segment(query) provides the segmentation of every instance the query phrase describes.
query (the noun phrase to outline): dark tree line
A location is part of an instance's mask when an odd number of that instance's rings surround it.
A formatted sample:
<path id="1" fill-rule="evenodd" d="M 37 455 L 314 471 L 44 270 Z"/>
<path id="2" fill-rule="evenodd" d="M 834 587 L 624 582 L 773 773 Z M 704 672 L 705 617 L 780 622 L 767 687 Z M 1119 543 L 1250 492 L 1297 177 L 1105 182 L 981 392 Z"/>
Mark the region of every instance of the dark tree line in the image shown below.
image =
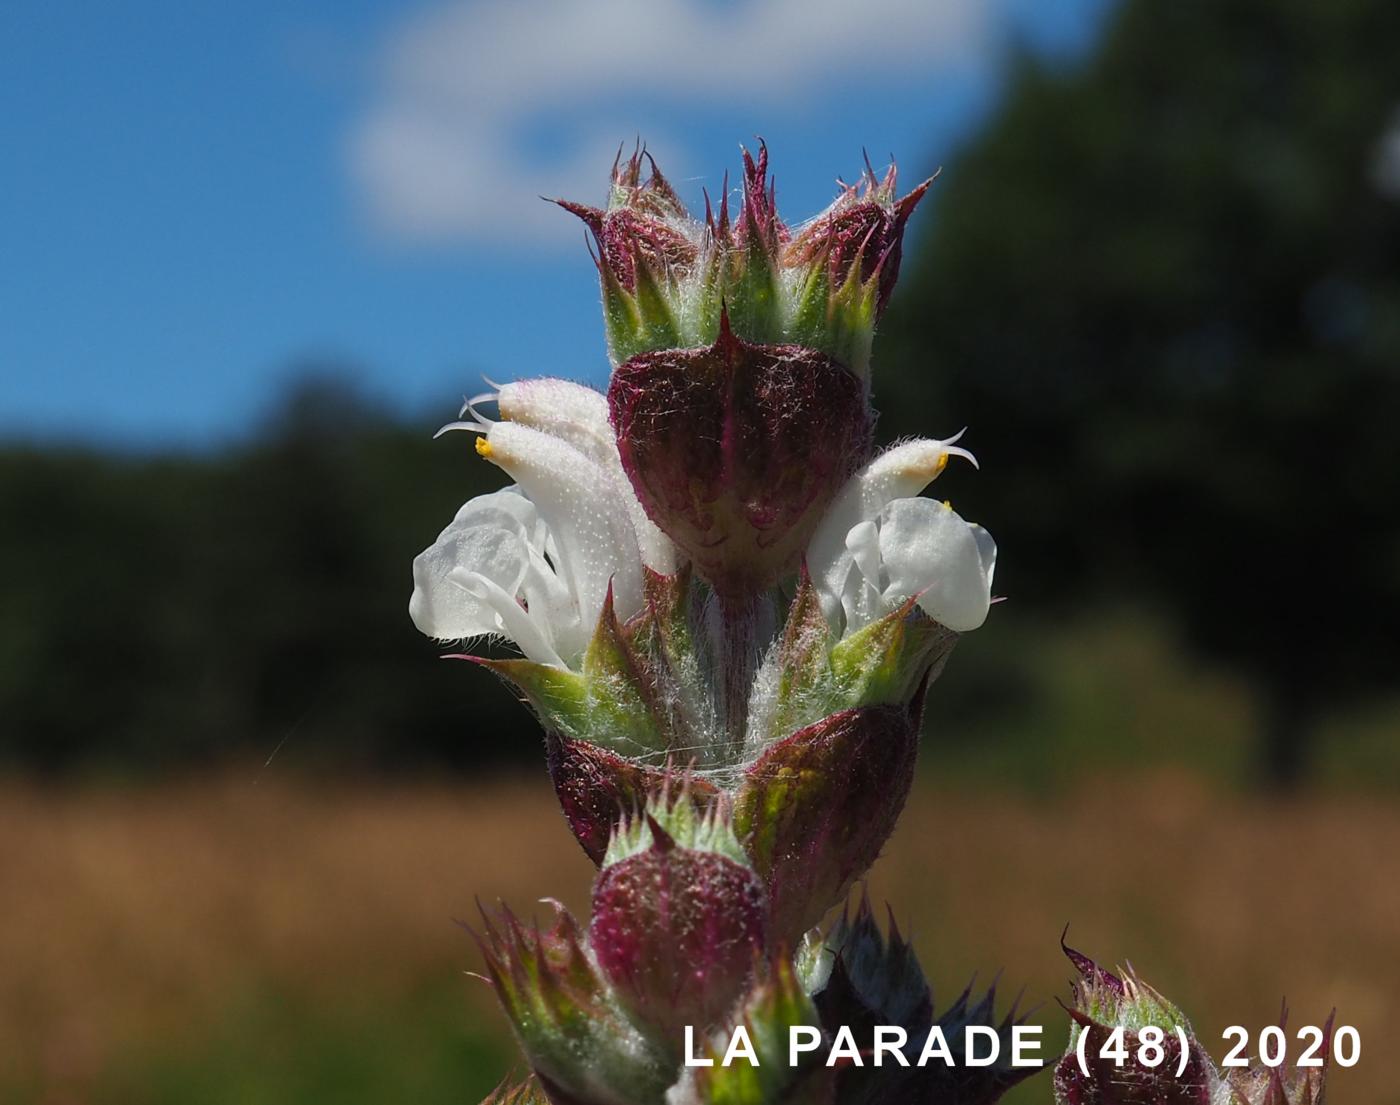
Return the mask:
<path id="1" fill-rule="evenodd" d="M 945 172 L 882 337 L 877 396 L 890 436 L 928 425 L 972 426 L 966 441 L 985 462 L 982 477 L 960 484 L 970 514 L 993 528 L 1005 552 L 998 580 L 1020 611 L 1051 619 L 1097 595 L 1131 595 L 1156 602 L 1179 620 L 1193 646 L 1249 675 L 1260 693 L 1264 771 L 1280 784 L 1303 777 L 1309 736 L 1320 713 L 1342 702 L 1400 686 L 1400 84 L 1400 6 L 1385 0 L 1133 0 L 1118 10 L 1095 57 L 1070 73 L 1023 61 L 999 112 Z"/>
<path id="2" fill-rule="evenodd" d="M 0 557 L 0 761 L 52 773 L 78 769 L 146 771 L 277 752 L 289 762 L 338 770 L 441 764 L 464 766 L 533 752 L 537 735 L 518 703 L 480 674 L 435 658 L 436 648 L 417 634 L 406 616 L 411 560 L 469 495 L 499 484 L 499 473 L 456 443 L 430 441 L 431 420 L 406 424 L 381 412 L 342 381 L 324 377 L 304 382 L 256 439 L 222 454 L 141 458 L 78 450 L 11 446 L 0 451 L 0 511 L 7 520 Z"/>

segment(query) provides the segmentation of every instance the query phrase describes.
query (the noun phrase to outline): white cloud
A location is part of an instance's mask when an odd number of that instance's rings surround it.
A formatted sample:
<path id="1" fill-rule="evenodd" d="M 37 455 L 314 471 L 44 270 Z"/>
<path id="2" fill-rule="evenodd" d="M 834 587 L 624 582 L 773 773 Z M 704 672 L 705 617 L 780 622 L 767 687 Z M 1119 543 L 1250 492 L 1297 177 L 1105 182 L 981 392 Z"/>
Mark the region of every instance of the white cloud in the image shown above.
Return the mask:
<path id="1" fill-rule="evenodd" d="M 992 5 L 983 0 L 752 0 L 727 4 L 704 0 L 500 0 L 496 2 L 454 2 L 421 11 L 393 32 L 376 63 L 371 102 L 350 137 L 349 156 L 364 210 L 377 230 L 399 240 L 489 242 L 528 236 L 562 245 L 557 214 L 537 199 L 539 194 L 601 197 L 610 152 L 645 119 L 649 143 L 672 166 L 685 166 L 684 144 L 655 134 L 656 112 L 750 106 L 757 97 L 792 105 L 838 93 L 879 99 L 882 81 L 989 53 Z M 528 142 L 531 127 L 548 127 L 549 142 Z"/>

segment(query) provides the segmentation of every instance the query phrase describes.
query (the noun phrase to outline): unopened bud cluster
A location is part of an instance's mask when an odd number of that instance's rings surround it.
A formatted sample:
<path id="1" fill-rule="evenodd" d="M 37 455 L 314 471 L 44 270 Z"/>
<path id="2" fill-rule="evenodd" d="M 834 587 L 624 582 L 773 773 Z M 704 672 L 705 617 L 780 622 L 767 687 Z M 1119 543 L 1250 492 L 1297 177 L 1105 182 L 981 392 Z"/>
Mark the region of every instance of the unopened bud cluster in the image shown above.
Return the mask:
<path id="1" fill-rule="evenodd" d="M 694 217 L 649 157 L 641 153 L 615 163 L 610 198 L 604 209 L 562 200 L 561 205 L 584 220 L 594 236 L 610 356 L 616 367 L 642 353 L 706 347 L 717 339 L 725 313 L 734 334 L 746 342 L 792 346 L 834 358 L 862 379 L 867 379 L 873 330 L 898 277 L 905 224 L 931 181 L 899 198 L 893 166 L 882 179 L 868 165 L 859 185 L 845 186 L 830 208 L 798 229 L 790 229 L 779 216 L 765 146 L 754 157 L 745 152 L 742 199 L 732 209 L 727 179 L 716 207 L 707 196 L 703 221 Z"/>
<path id="2" fill-rule="evenodd" d="M 1115 974 L 1068 946 L 1063 949 L 1079 975 L 1072 988 L 1071 1033 L 1066 1052 L 1053 1071 L 1055 1105 L 1323 1105 L 1325 1081 L 1330 1057 L 1332 1018 L 1319 1033 L 1318 1057 L 1309 1065 L 1298 1059 L 1286 1063 L 1248 1062 L 1242 1067 L 1228 1067 L 1223 1075 L 1181 1011 L 1129 969 Z"/>

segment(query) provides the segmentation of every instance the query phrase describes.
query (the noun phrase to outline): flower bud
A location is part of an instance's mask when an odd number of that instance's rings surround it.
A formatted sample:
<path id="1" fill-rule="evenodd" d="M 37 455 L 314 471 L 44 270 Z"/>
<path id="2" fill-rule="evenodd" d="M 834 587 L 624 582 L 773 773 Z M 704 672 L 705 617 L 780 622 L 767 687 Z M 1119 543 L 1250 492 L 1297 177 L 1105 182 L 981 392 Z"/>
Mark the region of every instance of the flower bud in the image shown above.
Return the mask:
<path id="1" fill-rule="evenodd" d="M 1212 1105 L 1221 1081 L 1205 1049 L 1197 1042 L 1186 1018 L 1175 1006 L 1129 971 L 1118 976 L 1097 965 L 1093 960 L 1061 944 L 1081 976 L 1073 988 L 1074 1007 L 1068 1010 L 1072 1021 L 1069 1048 L 1055 1069 L 1053 1086 L 1057 1105 Z M 1156 1030 L 1161 1053 L 1143 1054 L 1144 1030 Z M 1123 1029 L 1122 1048 L 1111 1046 L 1114 1030 Z M 1183 1032 L 1188 1053 L 1180 1076 Z"/>
<path id="2" fill-rule="evenodd" d="M 868 160 L 860 185 L 846 185 L 831 206 L 800 229 L 788 244 L 783 255 L 784 267 L 821 270 L 834 293 L 848 284 L 875 284 L 875 320 L 884 311 L 898 277 L 902 255 L 902 241 L 908 219 L 937 176 L 923 182 L 902 198 L 896 194 L 897 169 L 892 163 L 883 179 L 878 179 Z"/>
<path id="3" fill-rule="evenodd" d="M 667 1094 L 666 1105 L 835 1105 L 835 1070 L 826 1066 L 821 1047 L 798 1055 L 798 1063 L 790 1063 L 791 1030 L 797 1026 L 816 1027 L 821 1021 L 788 956 L 779 954 L 749 992 L 732 1026 L 715 1033 L 701 1050 L 701 1056 L 713 1065 L 686 1068 L 681 1081 Z M 737 1055 L 732 1063 L 724 1065 L 725 1054 L 741 1030 L 756 1062 Z"/>
<path id="4" fill-rule="evenodd" d="M 816 933 L 810 934 L 803 955 L 816 966 L 810 989 L 826 1024 L 864 1029 L 880 1024 L 900 1025 L 908 1029 L 933 1024 L 931 991 L 913 949 L 900 934 L 891 913 L 886 937 L 874 917 L 868 896 L 862 893 L 854 914 L 847 907 L 823 939 Z"/>
<path id="5" fill-rule="evenodd" d="M 615 164 L 607 208 L 557 201 L 587 224 L 595 242 L 609 352 L 615 367 L 640 354 L 666 349 L 703 347 L 717 340 L 723 307 L 735 334 L 750 343 L 798 345 L 829 356 L 863 379 L 868 377 L 872 335 L 897 280 L 906 223 L 931 181 L 901 198 L 896 195 L 894 166 L 881 181 L 869 166 L 859 186 L 845 186 L 833 205 L 792 234 L 777 211 L 775 187 L 768 175 L 768 149 L 761 141 L 756 157 L 744 150 L 743 191 L 732 217 L 727 176 L 716 209 L 707 196 L 704 222 L 695 220 L 645 150 Z M 643 161 L 649 165 L 649 177 L 642 179 Z"/>
<path id="6" fill-rule="evenodd" d="M 734 824 L 760 874 L 768 884 L 772 939 L 794 945 L 845 894 L 876 858 L 893 829 L 911 786 L 916 753 L 919 703 L 912 706 L 875 706 L 839 712 L 774 744 L 746 770 L 735 803 Z"/>
<path id="7" fill-rule="evenodd" d="M 495 919 L 483 910 L 483 933 L 478 935 L 490 981 L 544 1090 L 556 1105 L 631 1105 L 638 1101 L 658 1101 L 675 1074 L 669 1058 L 625 1017 L 586 951 L 578 926 L 563 907 L 551 902 L 555 909 L 554 923 L 543 931 L 537 924 L 527 927 L 504 907 Z"/>
<path id="8" fill-rule="evenodd" d="M 728 216 L 728 196 L 726 187 L 717 221 L 707 205 L 706 224 L 719 252 L 719 271 L 723 296 L 736 332 L 749 341 L 773 343 L 785 340 L 785 323 L 790 312 L 781 271 L 781 254 L 790 234 L 777 213 L 775 186 L 767 177 L 768 150 L 761 140 L 757 159 L 744 149 L 744 190 L 739 212 L 732 225 Z"/>
<path id="9" fill-rule="evenodd" d="M 682 201 L 645 151 L 637 151 L 624 164 L 620 157 L 614 162 L 612 187 L 606 210 L 562 200 L 558 204 L 581 218 L 590 227 L 597 249 L 594 258 L 601 284 L 609 355 L 614 365 L 647 350 L 703 344 L 713 340 L 719 304 L 715 250 L 703 227 L 689 215 Z M 650 166 L 649 178 L 641 179 L 644 158 Z"/>
<path id="10" fill-rule="evenodd" d="M 876 1025 L 903 1028 L 907 1040 L 901 1051 L 910 1065 L 906 1068 L 892 1063 L 847 1067 L 838 1074 L 838 1100 L 874 1105 L 902 1105 L 906 1102 L 956 1102 L 960 1105 L 992 1105 L 1012 1087 L 1044 1068 L 1013 1065 L 1013 1028 L 1020 1023 L 1015 1005 L 998 1021 L 995 1015 L 995 985 L 974 1003 L 970 984 L 950 1007 L 935 1019 L 932 993 L 912 948 L 901 936 L 891 914 L 886 937 L 873 916 L 868 898 L 863 896 L 853 917 L 846 911 L 823 941 L 809 940 L 803 954 L 808 970 L 808 988 L 829 1033 L 849 1025 L 858 1044 L 870 1047 Z M 967 1064 L 967 1027 L 990 1028 L 998 1037 L 997 1061 L 982 1067 Z M 918 1061 L 936 1025 L 954 1062 L 934 1058 L 921 1065 Z"/>
<path id="11" fill-rule="evenodd" d="M 831 498 L 869 454 L 873 421 L 861 381 L 828 356 L 804 347 L 749 344 L 723 323 L 717 342 L 704 348 L 655 352 L 634 357 L 614 372 L 608 395 L 622 463 L 649 518 L 694 562 L 697 572 L 723 595 L 743 596 L 771 583 L 784 571 L 793 567 Z"/>
<path id="12" fill-rule="evenodd" d="M 746 987 L 753 965 L 764 949 L 767 913 L 763 883 L 751 867 L 727 820 L 714 807 L 705 815 L 697 814 L 688 796 L 683 793 L 653 800 L 644 814 L 624 821 L 613 837 L 595 885 L 589 939 L 596 961 L 622 1003 L 662 1046 L 669 1044 L 680 1056 L 686 1025 L 703 1032 L 729 1010 Z"/>
<path id="13" fill-rule="evenodd" d="M 1259 1061 L 1250 1062 L 1245 1068 L 1230 1068 L 1225 1079 L 1231 1092 L 1226 1105 L 1321 1105 L 1324 1101 L 1326 1077 L 1330 1061 L 1335 1009 L 1322 1027 L 1322 1038 L 1317 1050 L 1322 1065 L 1317 1067 L 1300 1067 L 1295 1060 L 1278 1067 L 1271 1067 Z M 1280 1016 L 1279 1029 L 1286 1028 L 1288 1013 L 1286 1007 Z"/>

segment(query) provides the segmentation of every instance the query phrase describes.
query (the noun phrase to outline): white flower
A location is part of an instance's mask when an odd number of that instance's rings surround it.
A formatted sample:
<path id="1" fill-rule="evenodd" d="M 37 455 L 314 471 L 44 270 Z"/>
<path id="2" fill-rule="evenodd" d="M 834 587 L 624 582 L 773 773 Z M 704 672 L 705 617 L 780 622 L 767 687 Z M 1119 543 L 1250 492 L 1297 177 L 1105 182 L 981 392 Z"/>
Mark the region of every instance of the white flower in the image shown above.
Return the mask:
<path id="1" fill-rule="evenodd" d="M 970 453 L 954 445 L 960 434 L 946 441 L 913 441 L 891 448 L 853 476 L 834 500 L 809 544 L 806 562 L 828 620 L 846 636 L 914 597 L 924 613 L 951 629 L 962 632 L 980 626 L 987 615 L 995 560 L 995 543 L 982 527 L 965 522 L 949 505 L 917 496 L 944 468 L 950 455 L 962 456 L 976 464 Z"/>
<path id="2" fill-rule="evenodd" d="M 585 386 L 555 377 L 506 383 L 496 393 L 476 398 L 463 410 L 472 409 L 473 403 L 495 399 L 501 419 L 543 431 L 574 446 L 603 469 L 615 485 L 618 499 L 622 502 L 632 522 L 643 563 L 661 574 L 672 574 L 678 565 L 675 546 L 646 515 L 622 466 L 614 431 L 610 422 L 606 395 Z M 477 421 L 466 428 L 477 430 L 490 424 L 473 411 Z"/>
<path id="3" fill-rule="evenodd" d="M 624 620 L 642 608 L 643 565 L 665 572 L 674 571 L 675 549 L 642 513 L 619 462 L 602 394 L 563 380 L 546 379 L 507 384 L 496 393 L 470 401 L 462 411 L 474 417 L 443 428 L 475 431 L 478 453 L 503 469 L 516 481 L 515 487 L 469 500 L 433 545 L 415 559 L 410 615 L 421 632 L 443 641 L 496 634 L 510 639 L 532 660 L 561 667 L 575 667 L 590 639 L 611 586 L 617 615 Z M 495 399 L 503 420 L 493 422 L 477 413 L 476 403 Z"/>

